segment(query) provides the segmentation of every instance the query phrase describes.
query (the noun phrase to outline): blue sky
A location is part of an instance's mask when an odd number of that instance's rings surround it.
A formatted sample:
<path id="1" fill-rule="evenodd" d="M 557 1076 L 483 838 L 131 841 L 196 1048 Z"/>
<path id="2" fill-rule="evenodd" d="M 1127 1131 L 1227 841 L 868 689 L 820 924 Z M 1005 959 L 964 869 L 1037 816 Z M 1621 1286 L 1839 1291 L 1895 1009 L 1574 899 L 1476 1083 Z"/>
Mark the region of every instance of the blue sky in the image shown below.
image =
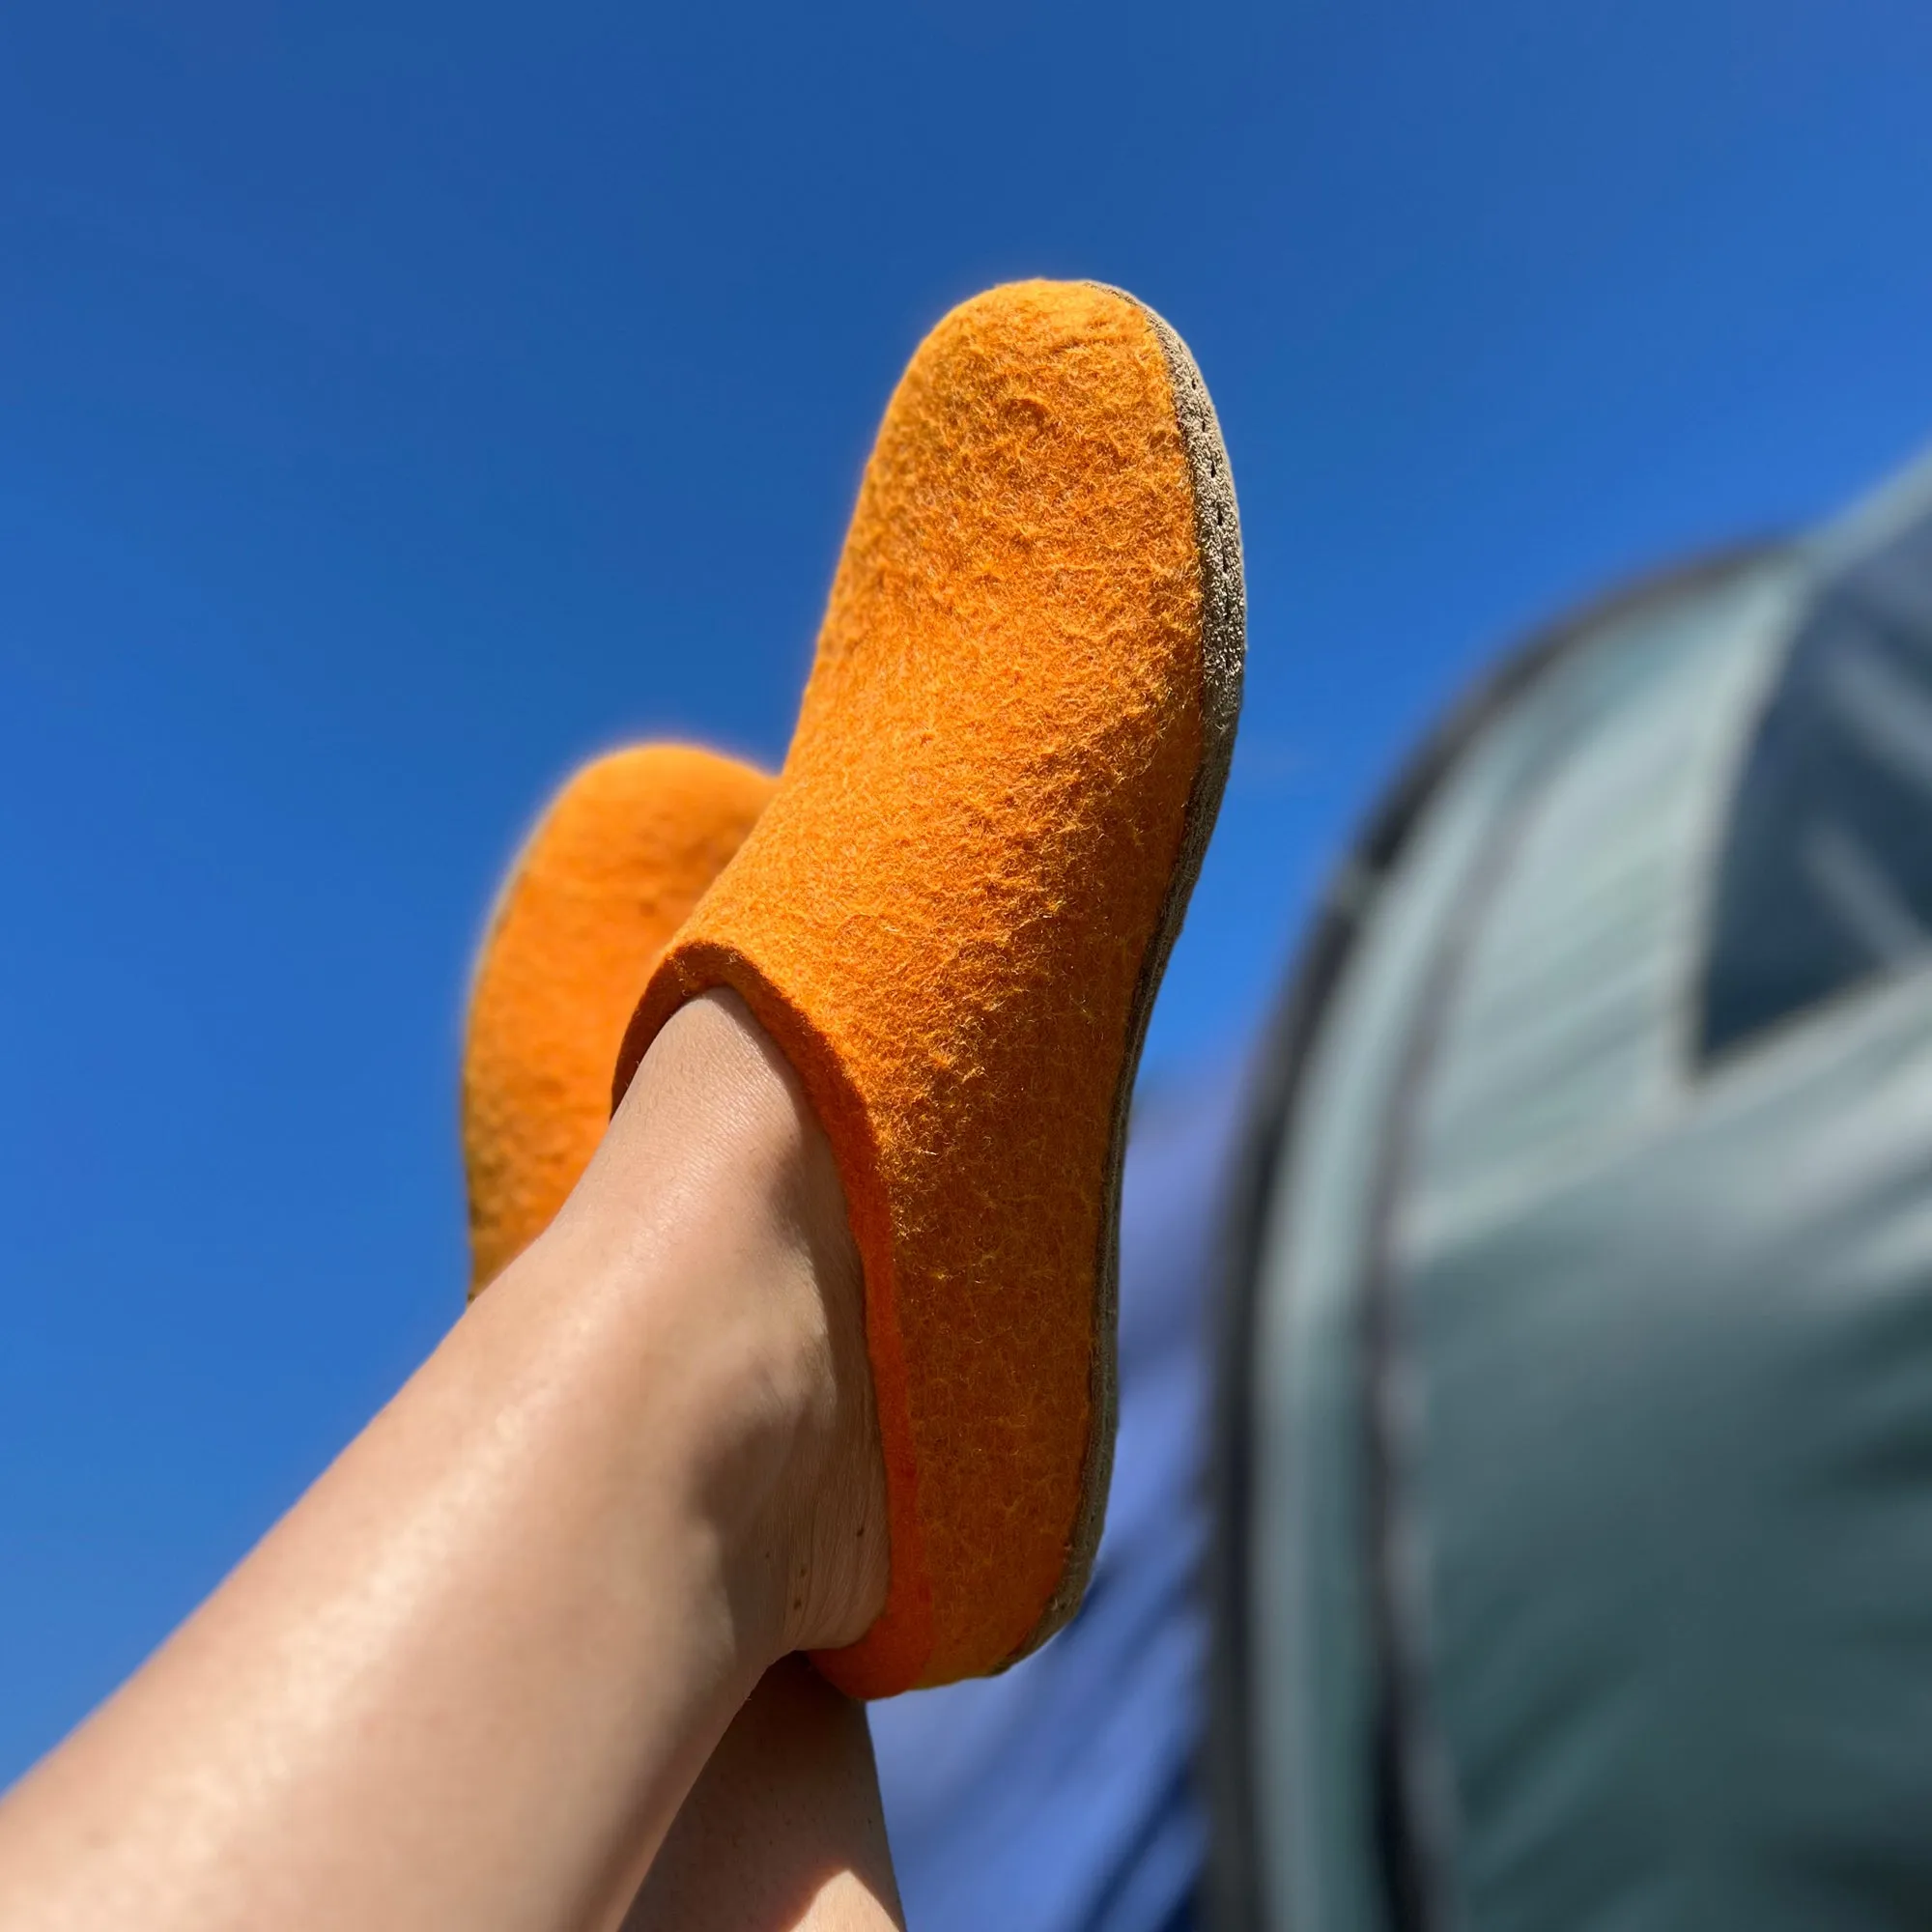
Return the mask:
<path id="1" fill-rule="evenodd" d="M 1223 6 L 683 8 L 64 3 L 0 21 L 0 1780 L 50 1745 L 194 1604 L 424 1353 L 460 1305 L 464 1264 L 453 1107 L 460 992 L 481 911 L 528 814 L 576 760 L 630 737 L 679 733 L 778 760 L 870 430 L 918 336 L 952 300 L 1015 274 L 1097 275 L 1147 297 L 1190 340 L 1220 406 L 1242 502 L 1250 588 L 1250 700 L 1227 809 L 1153 1030 L 1156 1069 L 1237 1045 L 1267 1003 L 1321 869 L 1410 737 L 1514 630 L 1637 564 L 1826 510 L 1932 436 L 1932 24 L 1911 0 Z"/>

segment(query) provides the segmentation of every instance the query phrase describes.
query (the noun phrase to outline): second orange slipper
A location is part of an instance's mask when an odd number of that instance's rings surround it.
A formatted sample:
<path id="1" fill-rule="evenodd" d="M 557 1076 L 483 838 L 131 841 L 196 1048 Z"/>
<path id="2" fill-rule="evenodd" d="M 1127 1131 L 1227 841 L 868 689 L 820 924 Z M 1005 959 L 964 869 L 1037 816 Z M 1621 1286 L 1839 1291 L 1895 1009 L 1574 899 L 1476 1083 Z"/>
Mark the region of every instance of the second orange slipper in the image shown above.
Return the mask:
<path id="1" fill-rule="evenodd" d="M 698 749 L 664 745 L 627 748 L 579 770 L 546 810 L 503 887 L 477 959 L 468 1018 L 463 1070 L 462 1131 L 469 1198 L 473 1297 L 550 1223 L 582 1173 L 609 1123 L 611 1069 L 640 989 L 671 936 L 746 837 L 771 795 L 774 780 L 747 765 Z"/>
<path id="2" fill-rule="evenodd" d="M 796 1068 L 837 1153 L 861 1261 L 890 1509 L 891 1577 L 885 1611 L 858 1645 L 815 1660 L 841 1690 L 870 1697 L 1000 1668 L 1042 1641 L 1078 1605 L 1100 1534 L 1112 1453 L 1117 1205 L 1129 1099 L 1148 1015 L 1215 815 L 1239 706 L 1244 611 L 1234 494 L 1214 414 L 1190 356 L 1169 327 L 1130 297 L 1091 284 L 1030 283 L 993 291 L 951 314 L 920 349 L 891 403 L 867 470 L 780 788 L 753 832 L 658 965 L 625 1040 L 617 1093 L 677 1006 L 710 986 L 734 988 Z"/>

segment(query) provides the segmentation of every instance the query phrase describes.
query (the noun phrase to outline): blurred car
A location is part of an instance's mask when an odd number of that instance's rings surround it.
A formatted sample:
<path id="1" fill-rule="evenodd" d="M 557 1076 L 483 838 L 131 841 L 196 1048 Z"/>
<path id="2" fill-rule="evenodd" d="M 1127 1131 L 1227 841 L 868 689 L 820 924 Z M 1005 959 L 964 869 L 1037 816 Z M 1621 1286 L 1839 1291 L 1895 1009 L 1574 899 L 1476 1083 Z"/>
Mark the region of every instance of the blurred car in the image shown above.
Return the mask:
<path id="1" fill-rule="evenodd" d="M 1922 467 L 1818 535 L 1704 560 L 1639 584 L 1556 627 L 1508 663 L 1422 748 L 1337 874 L 1264 1058 L 1236 1215 L 1218 1455 L 1212 1752 L 1215 1923 L 1246 1932 L 1541 1932 L 1903 1927 L 1932 1924 L 1932 468 Z"/>

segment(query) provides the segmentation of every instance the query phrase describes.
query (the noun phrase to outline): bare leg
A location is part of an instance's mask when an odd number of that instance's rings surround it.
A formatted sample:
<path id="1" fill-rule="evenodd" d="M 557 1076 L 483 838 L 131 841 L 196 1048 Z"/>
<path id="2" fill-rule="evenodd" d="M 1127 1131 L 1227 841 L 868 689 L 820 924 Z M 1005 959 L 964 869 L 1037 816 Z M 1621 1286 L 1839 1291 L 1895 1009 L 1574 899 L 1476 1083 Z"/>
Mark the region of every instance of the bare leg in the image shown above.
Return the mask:
<path id="1" fill-rule="evenodd" d="M 832 1689 L 800 1658 L 775 1664 L 720 1744 L 663 1845 L 622 1932 L 881 1932 L 903 1926 L 885 1832 L 871 1747 L 863 1709 Z"/>
<path id="2" fill-rule="evenodd" d="M 788 1650 L 856 1638 L 884 1601 L 883 1492 L 864 1348 L 858 1277 L 832 1159 L 787 1069 L 733 1000 L 698 1000 L 666 1028 L 572 1202 L 295 1510 L 142 1671 L 0 1804 L 0 1927 L 15 1928 L 469 1928 L 614 1927 L 698 1771 L 759 1676 Z"/>

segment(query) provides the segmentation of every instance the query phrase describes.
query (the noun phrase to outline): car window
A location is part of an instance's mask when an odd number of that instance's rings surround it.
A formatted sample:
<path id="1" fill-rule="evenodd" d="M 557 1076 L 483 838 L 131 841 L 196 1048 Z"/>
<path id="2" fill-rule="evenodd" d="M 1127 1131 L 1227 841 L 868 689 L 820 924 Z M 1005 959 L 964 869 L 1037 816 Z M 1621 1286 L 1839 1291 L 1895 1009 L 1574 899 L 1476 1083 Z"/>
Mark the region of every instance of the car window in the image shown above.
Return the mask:
<path id="1" fill-rule="evenodd" d="M 1861 982 L 1932 958 L 1932 514 L 1914 523 L 1826 585 L 1804 621 L 1743 772 L 1721 858 L 1703 990 L 1699 1047 L 1705 1057 L 1738 1047 L 1772 1025 Z"/>

